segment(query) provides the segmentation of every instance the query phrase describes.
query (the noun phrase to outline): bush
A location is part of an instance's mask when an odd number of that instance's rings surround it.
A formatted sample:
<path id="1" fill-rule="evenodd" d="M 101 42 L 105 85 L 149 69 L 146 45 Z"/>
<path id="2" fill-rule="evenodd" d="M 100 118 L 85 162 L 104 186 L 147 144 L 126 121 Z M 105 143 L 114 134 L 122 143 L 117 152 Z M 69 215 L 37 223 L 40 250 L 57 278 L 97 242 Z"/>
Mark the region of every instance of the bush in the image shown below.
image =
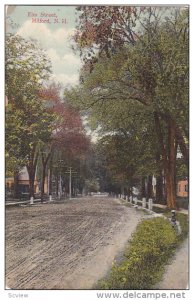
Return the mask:
<path id="1" fill-rule="evenodd" d="M 135 290 L 142 289 L 150 289 L 161 278 L 164 265 L 165 265 L 169 258 L 173 254 L 178 242 L 177 236 L 175 231 L 172 227 L 168 220 L 160 217 L 152 219 L 146 220 L 139 224 L 128 247 L 125 252 L 125 258 L 120 265 L 114 265 L 108 278 L 100 282 L 98 288 L 103 289 L 131 289 Z"/>

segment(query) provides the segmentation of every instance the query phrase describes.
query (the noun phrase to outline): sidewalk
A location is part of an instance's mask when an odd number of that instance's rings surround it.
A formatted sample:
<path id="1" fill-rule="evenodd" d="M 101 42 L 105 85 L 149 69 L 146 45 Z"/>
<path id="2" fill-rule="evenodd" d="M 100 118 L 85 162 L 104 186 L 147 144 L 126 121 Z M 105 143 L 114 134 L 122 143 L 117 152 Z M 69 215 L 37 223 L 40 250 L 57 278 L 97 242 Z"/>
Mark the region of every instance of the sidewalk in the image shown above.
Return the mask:
<path id="1" fill-rule="evenodd" d="M 172 290 L 177 289 L 188 289 L 189 287 L 189 253 L 189 246 L 188 237 L 180 246 L 169 265 L 166 266 L 165 272 L 163 276 L 163 280 L 159 283 L 156 285 L 155 289 L 168 289 Z"/>

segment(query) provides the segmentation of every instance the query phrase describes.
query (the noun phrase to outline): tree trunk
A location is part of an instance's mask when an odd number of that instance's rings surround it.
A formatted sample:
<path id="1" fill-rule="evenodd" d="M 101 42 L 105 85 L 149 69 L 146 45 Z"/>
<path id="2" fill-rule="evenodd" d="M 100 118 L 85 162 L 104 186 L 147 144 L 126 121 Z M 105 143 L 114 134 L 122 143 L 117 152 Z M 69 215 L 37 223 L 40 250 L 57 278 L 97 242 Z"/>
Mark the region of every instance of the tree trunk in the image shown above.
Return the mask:
<path id="1" fill-rule="evenodd" d="M 167 194 L 168 206 L 168 207 L 172 208 L 176 208 L 176 179 L 175 181 L 176 175 L 176 148 L 175 129 L 174 122 L 170 119 L 169 118 L 168 131 L 168 144 L 169 148 L 168 163 L 168 168 L 166 171 Z"/>
<path id="2" fill-rule="evenodd" d="M 177 124 L 176 124 L 175 120 L 173 120 L 169 114 L 165 114 L 160 112 L 159 114 L 162 118 L 168 124 L 169 120 L 170 121 L 173 123 L 174 131 L 175 129 L 176 140 L 179 146 L 185 162 L 186 166 L 189 167 L 189 151 L 188 146 L 185 141 L 185 138 L 181 131 L 181 130 Z M 187 136 L 186 139 L 188 138 Z M 156 112 L 155 114 L 157 114 Z"/>
<path id="3" fill-rule="evenodd" d="M 164 172 L 166 183 L 167 205 L 170 208 L 176 208 L 176 195 L 175 188 L 176 190 L 175 173 L 176 158 L 175 149 L 175 128 L 174 123 L 169 117 L 168 122 L 168 144 L 165 148 L 162 130 L 159 117 L 157 113 L 154 113 L 154 117 L 155 121 L 156 129 L 161 150 L 163 161 Z M 167 153 L 167 147 L 168 149 L 168 156 Z"/>
<path id="4" fill-rule="evenodd" d="M 49 170 L 50 170 L 49 184 L 49 195 L 52 195 L 52 179 L 53 173 L 52 175 L 53 171 L 52 173 L 53 169 L 52 171 L 52 165 L 51 165 Z"/>
<path id="5" fill-rule="evenodd" d="M 38 159 L 38 154 L 40 153 L 36 152 L 36 145 L 34 145 L 31 152 L 29 156 L 30 156 L 29 161 L 27 167 L 29 178 L 29 193 L 30 198 L 33 197 L 34 197 L 34 185 L 36 170 L 37 163 Z"/>
<path id="6" fill-rule="evenodd" d="M 58 193 L 59 191 L 58 186 L 59 188 L 58 183 L 58 178 L 59 180 L 58 176 L 58 172 L 55 178 L 56 186 L 56 197 L 58 197 Z"/>
<path id="7" fill-rule="evenodd" d="M 14 173 L 14 199 L 18 199 L 20 197 L 19 192 L 19 172 L 17 169 Z"/>
<path id="8" fill-rule="evenodd" d="M 121 195 L 124 195 L 124 185 L 122 185 L 121 188 Z"/>
<path id="9" fill-rule="evenodd" d="M 133 200 L 133 182 L 131 178 L 130 181 L 130 195 L 132 198 L 132 202 Z"/>
<path id="10" fill-rule="evenodd" d="M 163 179 L 162 170 L 159 175 L 156 176 L 156 203 L 161 204 L 166 204 L 165 197 L 164 199 L 163 187 L 164 189 L 163 184 Z"/>
<path id="11" fill-rule="evenodd" d="M 183 136 L 179 128 L 177 126 L 175 127 L 176 133 L 176 139 L 179 146 L 184 159 L 185 163 L 188 169 L 189 167 L 189 151 L 187 147 Z"/>
<path id="12" fill-rule="evenodd" d="M 35 173 L 34 169 L 32 166 L 27 168 L 28 169 L 29 179 L 29 195 L 30 199 L 32 197 L 34 197 L 34 187 Z"/>
<path id="13" fill-rule="evenodd" d="M 161 204 L 166 204 L 166 199 L 165 195 L 166 193 L 164 192 L 165 188 L 165 181 L 163 177 L 163 170 L 161 166 L 161 156 L 159 150 L 158 151 L 156 154 L 156 162 L 158 171 L 156 177 L 156 192 L 155 199 L 156 203 Z"/>
<path id="14" fill-rule="evenodd" d="M 44 189 L 45 185 L 46 172 L 46 168 L 50 157 L 51 155 L 51 151 L 46 155 L 48 156 L 44 157 L 44 152 L 41 153 L 42 163 L 42 174 L 41 189 L 41 202 L 43 202 L 44 192 L 45 194 L 45 187 Z"/>
<path id="15" fill-rule="evenodd" d="M 165 204 L 167 204 L 167 196 L 166 183 L 166 179 L 164 175 L 163 177 L 163 192 Z"/>
<path id="16" fill-rule="evenodd" d="M 150 175 L 148 176 L 147 185 L 147 200 L 150 198 L 154 199 L 153 198 L 153 194 L 152 179 L 152 175 Z"/>
<path id="17" fill-rule="evenodd" d="M 46 171 L 46 165 L 45 164 L 41 167 L 43 167 L 42 171 L 42 175 L 41 188 L 41 202 L 43 202 L 44 192 L 45 194 L 45 188 L 44 190 L 45 185 Z"/>
<path id="18" fill-rule="evenodd" d="M 145 182 L 145 178 L 146 177 L 142 176 L 141 181 L 141 197 L 144 198 L 146 197 L 146 193 Z"/>

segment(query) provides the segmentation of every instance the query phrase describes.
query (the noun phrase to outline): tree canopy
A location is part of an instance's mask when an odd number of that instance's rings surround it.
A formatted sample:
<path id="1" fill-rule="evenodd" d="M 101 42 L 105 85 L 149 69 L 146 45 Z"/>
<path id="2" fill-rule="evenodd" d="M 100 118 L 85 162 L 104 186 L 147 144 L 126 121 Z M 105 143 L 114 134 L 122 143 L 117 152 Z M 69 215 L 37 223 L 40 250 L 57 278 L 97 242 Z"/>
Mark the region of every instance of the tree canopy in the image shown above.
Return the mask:
<path id="1" fill-rule="evenodd" d="M 178 146 L 186 162 L 188 165 L 188 13 L 187 9 L 147 7 L 140 7 L 135 9 L 128 7 L 114 7 L 99 7 L 82 7 L 78 26 L 80 30 L 75 37 L 81 56 L 84 56 L 84 64 L 81 74 L 81 87 L 71 90 L 71 95 L 66 91 L 68 96 L 75 105 L 87 110 L 94 124 L 99 127 L 105 132 L 110 131 L 114 132 L 115 128 L 122 128 L 130 124 L 129 132 L 133 130 L 134 116 L 139 117 L 139 124 L 136 128 L 137 135 L 141 130 L 141 121 L 145 128 L 151 127 L 155 128 L 155 133 L 150 131 L 148 135 L 148 140 L 152 146 L 148 147 L 148 151 L 154 148 L 155 157 L 159 155 L 163 164 L 167 184 L 168 202 L 170 207 L 175 207 L 175 181 L 175 166 L 176 157 Z M 105 22 L 110 23 L 105 30 Z M 95 51 L 96 44 L 99 48 Z M 127 29 L 128 35 L 124 34 Z"/>

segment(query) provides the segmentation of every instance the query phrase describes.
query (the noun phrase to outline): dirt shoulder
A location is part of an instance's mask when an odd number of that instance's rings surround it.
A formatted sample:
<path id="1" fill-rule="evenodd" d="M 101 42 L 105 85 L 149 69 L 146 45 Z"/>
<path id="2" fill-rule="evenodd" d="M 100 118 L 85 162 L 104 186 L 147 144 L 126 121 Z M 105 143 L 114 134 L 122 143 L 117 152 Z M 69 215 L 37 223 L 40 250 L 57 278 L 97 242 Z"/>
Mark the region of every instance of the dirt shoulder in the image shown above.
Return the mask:
<path id="1" fill-rule="evenodd" d="M 6 285 L 13 289 L 90 289 L 101 278 L 106 275 L 107 271 L 111 268 L 113 260 L 124 248 L 132 233 L 143 216 L 143 213 L 123 205 L 117 199 L 103 198 L 86 198 L 68 201 L 60 204 L 53 203 L 51 204 L 42 204 L 30 207 L 12 207 L 6 209 Z"/>

